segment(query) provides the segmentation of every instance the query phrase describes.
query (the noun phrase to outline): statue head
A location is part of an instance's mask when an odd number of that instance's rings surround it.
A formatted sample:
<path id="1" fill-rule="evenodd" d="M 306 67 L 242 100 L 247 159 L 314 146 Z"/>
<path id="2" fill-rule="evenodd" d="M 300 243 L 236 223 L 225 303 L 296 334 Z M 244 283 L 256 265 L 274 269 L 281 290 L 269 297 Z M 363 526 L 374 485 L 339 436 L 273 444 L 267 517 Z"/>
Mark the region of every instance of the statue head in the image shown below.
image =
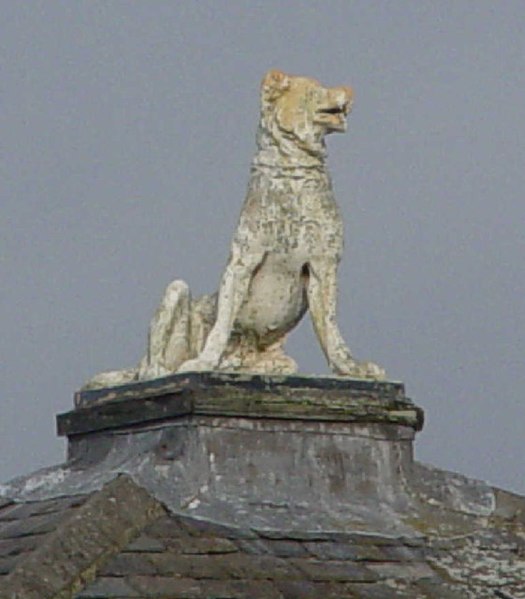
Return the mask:
<path id="1" fill-rule="evenodd" d="M 267 149 L 273 144 L 281 154 L 300 160 L 302 154 L 323 158 L 325 154 L 324 137 L 331 132 L 344 132 L 346 128 L 346 118 L 351 108 L 353 95 L 351 88 L 343 86 L 330 88 L 324 87 L 315 79 L 288 75 L 278 70 L 271 70 L 264 76 L 261 87 L 261 117 L 259 137 L 259 145 L 261 149 Z"/>

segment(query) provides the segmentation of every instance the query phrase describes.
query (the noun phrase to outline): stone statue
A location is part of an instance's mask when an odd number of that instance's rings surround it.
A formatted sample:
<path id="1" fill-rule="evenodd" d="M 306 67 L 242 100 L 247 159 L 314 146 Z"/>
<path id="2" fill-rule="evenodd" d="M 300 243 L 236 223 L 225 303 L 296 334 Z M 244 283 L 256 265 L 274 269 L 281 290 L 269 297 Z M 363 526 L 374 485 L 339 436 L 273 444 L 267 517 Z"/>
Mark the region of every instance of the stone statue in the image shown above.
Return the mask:
<path id="1" fill-rule="evenodd" d="M 314 79 L 292 76 L 273 69 L 263 78 L 261 90 L 261 115 L 247 195 L 233 240 L 229 259 L 217 294 L 193 300 L 186 284 L 178 279 L 170 284 L 150 325 L 147 354 L 136 368 L 99 374 L 86 384 L 85 388 L 110 386 L 187 371 L 219 370 L 256 373 L 289 374 L 298 370 L 295 361 L 285 354 L 283 347 L 287 335 L 309 309 L 314 328 L 329 365 L 335 374 L 357 378 L 383 379 L 385 371 L 371 362 L 356 362 L 343 339 L 336 322 L 337 270 L 343 247 L 343 227 L 325 162 L 326 157 L 325 136 L 333 132 L 344 132 L 352 101 L 352 90 L 347 87 L 326 88 Z"/>

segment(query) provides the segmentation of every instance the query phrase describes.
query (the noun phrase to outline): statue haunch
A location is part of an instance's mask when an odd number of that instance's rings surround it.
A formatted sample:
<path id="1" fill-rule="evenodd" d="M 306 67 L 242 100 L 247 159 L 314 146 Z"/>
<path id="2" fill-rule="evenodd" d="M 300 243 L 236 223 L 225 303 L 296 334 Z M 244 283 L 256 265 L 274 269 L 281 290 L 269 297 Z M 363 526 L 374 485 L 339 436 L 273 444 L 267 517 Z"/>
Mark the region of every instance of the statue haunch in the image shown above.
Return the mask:
<path id="1" fill-rule="evenodd" d="M 261 115 L 257 138 L 257 150 L 252 165 L 247 195 L 233 240 L 229 259 L 217 294 L 193 300 L 185 282 L 175 280 L 168 287 L 150 326 L 147 354 L 137 368 L 99 374 L 86 384 L 85 388 L 116 385 L 186 371 L 219 370 L 258 373 L 294 373 L 298 366 L 284 351 L 283 346 L 287 335 L 309 309 L 315 331 L 333 373 L 358 378 L 382 379 L 385 372 L 374 363 L 358 363 L 352 356 L 342 337 L 336 322 L 337 268 L 343 250 L 343 227 L 325 163 L 326 151 L 324 138 L 328 133 L 346 131 L 346 117 L 351 109 L 352 91 L 347 87 L 324 88 L 314 79 L 290 76 L 278 71 L 271 71 L 263 78 L 261 90 Z"/>

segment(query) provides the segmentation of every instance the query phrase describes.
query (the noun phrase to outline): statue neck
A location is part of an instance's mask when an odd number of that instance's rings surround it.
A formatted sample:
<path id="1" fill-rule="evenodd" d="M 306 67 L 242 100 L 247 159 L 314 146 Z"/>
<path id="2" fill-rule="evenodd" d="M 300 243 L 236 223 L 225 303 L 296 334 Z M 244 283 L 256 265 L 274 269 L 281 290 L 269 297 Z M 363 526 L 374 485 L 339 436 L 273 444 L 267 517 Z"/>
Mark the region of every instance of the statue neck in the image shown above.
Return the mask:
<path id="1" fill-rule="evenodd" d="M 253 168 L 277 169 L 282 172 L 309 169 L 325 170 L 326 147 L 322 139 L 315 142 L 311 140 L 307 143 L 291 135 L 286 135 L 281 131 L 276 132 L 272 135 L 270 129 L 260 124 L 257 136 L 257 150 L 252 162 Z"/>

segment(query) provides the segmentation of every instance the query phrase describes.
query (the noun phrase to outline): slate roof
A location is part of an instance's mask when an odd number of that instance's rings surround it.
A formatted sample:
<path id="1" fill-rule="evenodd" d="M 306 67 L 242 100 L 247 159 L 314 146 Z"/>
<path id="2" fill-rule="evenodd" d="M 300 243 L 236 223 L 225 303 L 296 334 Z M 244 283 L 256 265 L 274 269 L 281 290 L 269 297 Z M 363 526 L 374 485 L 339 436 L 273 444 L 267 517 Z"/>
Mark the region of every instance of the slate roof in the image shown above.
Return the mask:
<path id="1" fill-rule="evenodd" d="M 39 546 L 45 543 L 61 523 L 69 519 L 86 500 L 86 496 L 65 497 L 47 500 L 21 503 L 16 503 L 7 499 L 0 501 L 0 589 L 5 578 L 16 566 L 22 562 Z"/>
<path id="2" fill-rule="evenodd" d="M 418 420 L 398 409 L 405 400 L 396 398 L 390 423 L 377 410 L 385 405 L 366 399 L 373 424 L 354 420 L 364 418 L 357 385 L 347 423 L 316 423 L 308 412 L 293 421 L 252 415 L 252 406 L 224 419 L 217 415 L 218 397 L 212 394 L 212 415 L 176 419 L 176 393 L 164 404 L 161 396 L 147 397 L 148 425 L 139 422 L 141 397 L 126 398 L 135 407 L 126 423 L 126 403 L 97 407 L 96 413 L 119 421 L 118 427 L 90 433 L 71 432 L 68 462 L 0 486 L 0 599 L 403 599 L 525 599 L 525 498 L 466 478 L 414 462 L 409 446 Z M 268 415 L 282 395 L 257 388 L 257 401 L 274 403 L 257 407 Z M 281 470 L 272 490 L 266 488 L 264 465 Z M 82 427 L 81 416 L 86 414 L 96 426 L 95 416 L 85 408 L 67 421 Z M 311 409 L 302 395 L 294 405 L 296 411 Z M 255 403 L 254 395 L 243 387 L 242 402 Z M 286 488 L 286 503 L 275 494 L 278 487 Z M 312 393 L 315 414 L 323 398 Z M 194 399 L 186 397 L 184 405 L 191 412 Z M 300 477 L 310 478 L 302 488 L 298 483 Z M 317 492 L 302 496 L 308 485 Z M 344 407 L 344 397 L 332 399 Z M 200 398 L 199 411 L 208 409 Z M 222 391 L 229 393 L 230 379 Z"/>
<path id="3" fill-rule="evenodd" d="M 159 517 L 165 511 L 148 493 L 136 485 L 127 477 L 118 477 L 99 491 L 81 496 L 63 497 L 52 500 L 9 503 L 0 511 L 0 536 L 3 540 L 3 573 L 0 579 L 0 599 L 37 599 L 73 597 L 96 574 L 97 568 L 136 537 L 147 523 Z"/>
<path id="4" fill-rule="evenodd" d="M 348 537 L 325 535 L 294 534 L 291 538 L 282 532 L 260 533 L 216 526 L 187 518 L 167 515 L 148 526 L 138 538 L 103 567 L 97 580 L 78 595 L 78 599 L 93 599 L 103 597 L 169 597 L 202 598 L 209 597 L 267 599 L 329 597 L 382 597 L 395 596 L 390 588 L 380 583 L 381 573 L 378 568 L 387 562 L 394 568 L 401 565 L 404 572 L 409 564 L 413 574 L 433 576 L 433 572 L 425 563 L 422 549 L 409 548 L 392 540 Z"/>
<path id="5" fill-rule="evenodd" d="M 4 500 L 0 512 L 1 561 L 0 594 L 1 599 L 101 598 L 230 599 L 388 599 L 393 598 L 450 599 L 510 597 L 517 599 L 525 597 L 525 527 L 523 513 L 524 499 L 503 492 L 500 514 L 469 534 L 444 538 L 432 536 L 418 540 L 363 533 L 325 532 L 244 529 L 170 512 L 126 476 L 120 476 L 95 493 L 47 500 L 16 503 Z"/>

